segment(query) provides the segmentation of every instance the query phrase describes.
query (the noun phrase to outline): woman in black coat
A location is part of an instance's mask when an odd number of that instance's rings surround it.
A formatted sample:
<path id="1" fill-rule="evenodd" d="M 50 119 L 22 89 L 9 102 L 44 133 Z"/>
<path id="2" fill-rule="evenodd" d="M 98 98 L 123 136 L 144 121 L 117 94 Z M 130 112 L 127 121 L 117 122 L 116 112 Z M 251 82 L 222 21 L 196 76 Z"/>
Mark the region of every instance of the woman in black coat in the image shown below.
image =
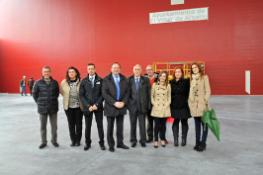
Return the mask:
<path id="1" fill-rule="evenodd" d="M 173 125 L 172 127 L 174 138 L 174 146 L 178 146 L 179 145 L 178 141 L 179 129 L 179 124 L 181 120 L 182 130 L 182 139 L 181 146 L 185 146 L 186 144 L 188 129 L 188 118 L 190 118 L 191 117 L 189 108 L 188 104 L 188 100 L 190 84 L 190 80 L 188 79 L 184 79 L 183 72 L 182 68 L 177 67 L 179 68 L 175 68 L 175 77 L 171 82 L 171 114 L 174 119 Z"/>

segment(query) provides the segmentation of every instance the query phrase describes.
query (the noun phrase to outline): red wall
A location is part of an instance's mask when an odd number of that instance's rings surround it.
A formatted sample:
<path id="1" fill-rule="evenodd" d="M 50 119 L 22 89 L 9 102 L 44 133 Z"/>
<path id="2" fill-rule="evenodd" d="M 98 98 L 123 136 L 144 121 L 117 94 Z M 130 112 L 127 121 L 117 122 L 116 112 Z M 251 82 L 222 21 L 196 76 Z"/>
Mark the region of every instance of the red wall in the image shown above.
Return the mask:
<path id="1" fill-rule="evenodd" d="M 206 62 L 207 72 L 210 76 L 213 94 L 245 94 L 244 85 L 244 70 L 251 70 L 251 87 L 252 94 L 263 94 L 263 79 L 260 71 L 263 67 L 262 50 L 263 32 L 263 1 L 257 0 L 230 0 L 226 1 L 218 0 L 185 0 L 185 5 L 171 6 L 169 0 L 23 0 L 0 0 L 0 73 L 1 77 L 0 92 L 18 92 L 18 84 L 22 75 L 32 76 L 36 78 L 40 78 L 40 73 L 42 65 L 51 65 L 53 69 L 53 75 L 57 80 L 61 81 L 65 74 L 66 68 L 71 65 L 77 66 L 81 71 L 83 77 L 86 72 L 86 63 L 91 62 L 97 63 L 97 72 L 103 76 L 107 74 L 113 61 L 119 61 L 123 66 L 123 72 L 127 75 L 131 74 L 132 66 L 138 62 L 144 66 L 155 61 L 173 61 L 202 60 Z M 176 23 L 155 25 L 149 25 L 148 13 L 152 12 L 191 8 L 209 7 L 209 21 Z"/>

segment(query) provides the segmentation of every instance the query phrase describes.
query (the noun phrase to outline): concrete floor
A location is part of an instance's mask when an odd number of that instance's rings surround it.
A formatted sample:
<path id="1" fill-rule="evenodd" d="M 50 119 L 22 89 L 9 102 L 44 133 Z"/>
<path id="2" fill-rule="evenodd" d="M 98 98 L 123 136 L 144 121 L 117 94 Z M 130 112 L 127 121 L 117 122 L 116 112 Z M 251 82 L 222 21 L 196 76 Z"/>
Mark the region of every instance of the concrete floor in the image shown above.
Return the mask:
<path id="1" fill-rule="evenodd" d="M 68 175 L 91 174 L 95 175 L 104 174 L 122 174 L 120 175 L 148 174 L 155 175 L 182 174 L 186 175 L 191 174 L 225 174 L 230 175 L 239 174 L 263 174 L 263 119 L 262 112 L 263 96 L 213 96 L 211 100 L 211 104 L 216 110 L 217 114 L 221 121 L 222 137 L 222 142 L 217 142 L 211 132 L 208 137 L 208 147 L 206 152 L 200 153 L 193 151 L 194 139 L 194 123 L 193 118 L 189 120 L 190 127 L 188 141 L 188 145 L 184 148 L 181 147 L 175 148 L 172 143 L 171 123 L 167 125 L 167 137 L 170 143 L 166 148 L 162 148 L 154 149 L 151 143 L 145 149 L 138 146 L 129 150 L 124 150 L 116 149 L 115 153 L 100 150 L 98 144 L 98 139 L 96 126 L 95 122 L 92 127 L 92 136 L 93 140 L 92 147 L 89 151 L 83 152 L 83 138 L 81 147 L 70 147 L 69 137 L 66 118 L 63 110 L 59 110 L 58 125 L 58 141 L 61 147 L 55 148 L 49 144 L 47 148 L 39 151 L 38 146 L 40 142 L 39 125 L 38 115 L 36 111 L 36 107 L 31 96 L 23 97 L 15 95 L 0 94 L 0 175 L 54 175 L 59 174 Z M 126 116 L 125 123 L 125 143 L 129 145 L 129 123 L 128 116 Z M 48 127 L 48 137 L 50 140 L 50 127 Z M 104 127 L 106 130 L 106 119 Z"/>

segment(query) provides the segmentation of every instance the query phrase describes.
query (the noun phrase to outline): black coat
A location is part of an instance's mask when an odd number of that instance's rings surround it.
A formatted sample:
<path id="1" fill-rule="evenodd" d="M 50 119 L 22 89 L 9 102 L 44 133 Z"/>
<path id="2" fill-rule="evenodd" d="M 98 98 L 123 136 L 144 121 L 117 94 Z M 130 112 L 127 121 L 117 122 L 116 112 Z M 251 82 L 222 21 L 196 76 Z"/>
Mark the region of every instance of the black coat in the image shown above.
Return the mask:
<path id="1" fill-rule="evenodd" d="M 103 106 L 102 87 L 102 80 L 96 73 L 94 83 L 94 87 L 92 87 L 92 83 L 89 79 L 89 75 L 81 81 L 79 92 L 80 99 L 83 106 L 83 112 L 89 113 L 90 111 L 87 109 L 91 106 L 95 104 L 96 105 L 98 109 L 97 111 L 101 111 L 103 110 Z"/>
<path id="2" fill-rule="evenodd" d="M 130 89 L 130 93 L 128 105 L 128 108 L 130 112 L 134 113 L 137 111 L 144 114 L 148 113 L 148 112 L 151 108 L 151 98 L 150 100 L 151 94 L 151 87 L 149 79 L 146 77 L 141 76 L 140 79 L 139 93 L 136 93 L 136 88 L 134 76 L 131 76 L 128 80 L 129 85 Z"/>
<path id="3" fill-rule="evenodd" d="M 121 109 L 116 108 L 114 105 L 115 102 L 117 102 L 116 97 L 116 92 L 117 92 L 114 80 L 112 76 L 112 74 L 110 74 L 103 79 L 102 93 L 104 100 L 105 98 L 104 114 L 107 116 L 114 117 L 120 115 L 125 115 L 127 111 L 127 107 L 129 96 L 129 86 L 126 77 L 121 74 L 120 75 L 120 100 L 118 101 L 121 101 L 125 103 L 125 106 Z"/>
<path id="4" fill-rule="evenodd" d="M 37 104 L 38 108 L 38 112 L 41 114 L 45 114 L 49 113 L 53 114 L 58 112 L 58 102 L 59 90 L 59 86 L 57 81 L 51 78 L 50 84 L 48 84 L 44 81 L 43 77 L 42 79 L 38 80 L 34 85 L 32 94 L 34 99 Z"/>
<path id="5" fill-rule="evenodd" d="M 191 117 L 189 108 L 188 104 L 188 100 L 190 87 L 190 80 L 188 79 L 181 79 L 178 81 L 176 81 L 175 79 L 170 82 L 171 84 L 171 114 L 173 118 L 177 118 L 182 119 Z"/>

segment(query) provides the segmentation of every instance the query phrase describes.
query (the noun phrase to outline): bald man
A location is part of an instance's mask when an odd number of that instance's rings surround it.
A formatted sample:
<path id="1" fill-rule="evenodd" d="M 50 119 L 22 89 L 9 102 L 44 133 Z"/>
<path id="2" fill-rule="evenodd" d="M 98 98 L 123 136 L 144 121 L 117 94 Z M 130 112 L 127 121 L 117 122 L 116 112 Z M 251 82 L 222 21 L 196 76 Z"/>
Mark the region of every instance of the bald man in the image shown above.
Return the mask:
<path id="1" fill-rule="evenodd" d="M 133 67 L 133 74 L 128 80 L 130 89 L 130 93 L 128 107 L 130 114 L 130 123 L 131 125 L 130 130 L 131 128 L 130 137 L 131 147 L 136 147 L 137 143 L 136 128 L 137 124 L 137 120 L 139 121 L 140 141 L 139 141 L 142 147 L 146 147 L 146 138 L 145 119 L 147 114 L 151 107 L 150 93 L 150 89 L 151 87 L 149 79 L 146 77 L 142 76 L 142 69 L 141 65 L 137 64 Z"/>
<path id="2" fill-rule="evenodd" d="M 107 127 L 107 139 L 109 147 L 109 151 L 114 152 L 115 141 L 113 135 L 114 126 L 114 122 L 116 119 L 117 131 L 117 148 L 128 149 L 130 148 L 124 144 L 123 139 L 123 134 L 124 116 L 127 112 L 127 107 L 129 96 L 129 89 L 128 82 L 125 76 L 121 74 L 121 67 L 119 63 L 116 62 L 112 64 L 111 69 L 111 73 L 103 79 L 102 88 L 102 93 L 103 97 L 105 100 L 104 113 L 107 117 L 108 126 Z"/>

